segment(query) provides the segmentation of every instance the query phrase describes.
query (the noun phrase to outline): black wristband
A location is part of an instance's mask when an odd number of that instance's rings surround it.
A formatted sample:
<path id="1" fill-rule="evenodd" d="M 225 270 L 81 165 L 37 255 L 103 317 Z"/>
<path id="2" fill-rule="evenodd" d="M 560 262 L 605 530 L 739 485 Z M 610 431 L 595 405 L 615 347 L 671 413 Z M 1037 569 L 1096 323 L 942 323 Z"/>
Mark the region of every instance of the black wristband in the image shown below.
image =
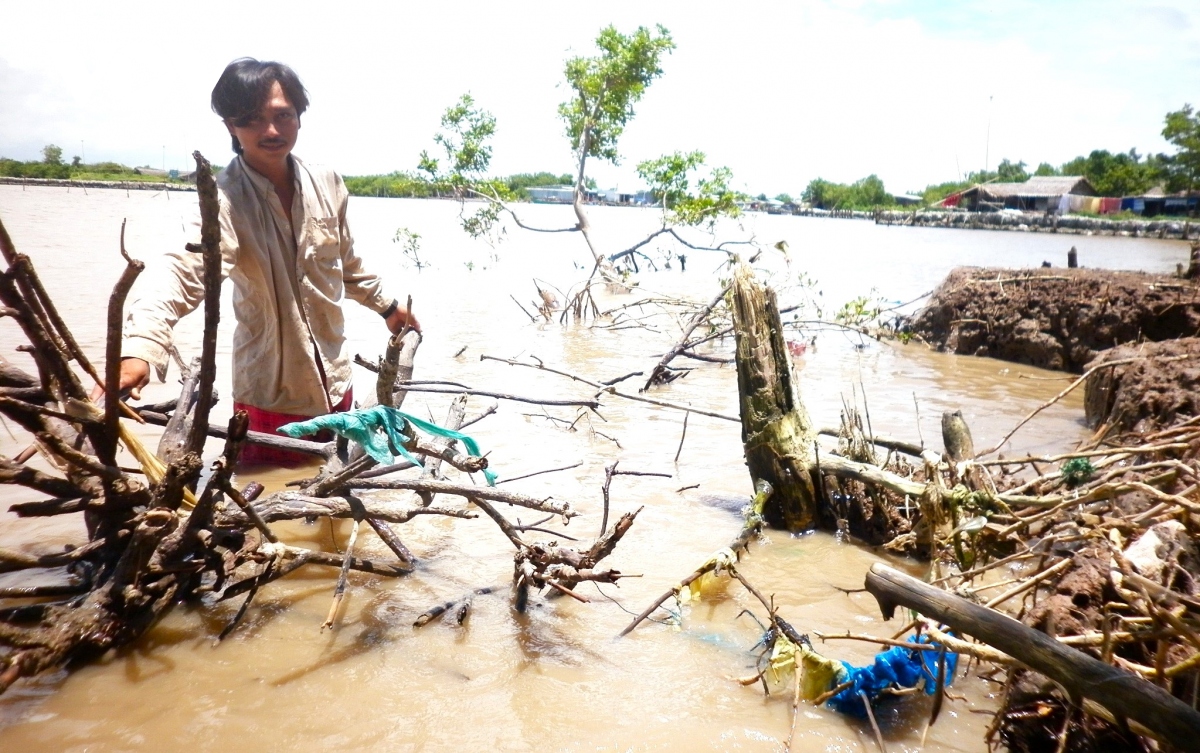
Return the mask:
<path id="1" fill-rule="evenodd" d="M 381 315 L 385 320 L 389 318 L 398 308 L 398 300 L 394 299 L 391 304 Z"/>

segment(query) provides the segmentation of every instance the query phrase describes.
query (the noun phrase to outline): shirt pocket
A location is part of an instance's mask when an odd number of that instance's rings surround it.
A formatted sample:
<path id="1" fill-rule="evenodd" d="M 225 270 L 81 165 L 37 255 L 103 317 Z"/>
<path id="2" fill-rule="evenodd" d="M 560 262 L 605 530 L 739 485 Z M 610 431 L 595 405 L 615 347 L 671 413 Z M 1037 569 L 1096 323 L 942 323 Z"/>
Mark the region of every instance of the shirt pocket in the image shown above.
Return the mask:
<path id="1" fill-rule="evenodd" d="M 340 225 L 338 217 L 310 218 L 309 234 L 312 245 L 312 255 L 318 267 L 324 270 L 341 269 L 341 248 Z"/>

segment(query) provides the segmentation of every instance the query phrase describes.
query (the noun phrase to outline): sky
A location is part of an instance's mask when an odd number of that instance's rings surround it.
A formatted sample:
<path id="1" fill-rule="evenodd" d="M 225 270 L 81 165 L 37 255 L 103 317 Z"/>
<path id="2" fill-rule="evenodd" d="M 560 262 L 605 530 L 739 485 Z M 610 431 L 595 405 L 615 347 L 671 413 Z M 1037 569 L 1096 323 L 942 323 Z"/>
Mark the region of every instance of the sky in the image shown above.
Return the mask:
<path id="1" fill-rule="evenodd" d="M 213 85 L 228 61 L 243 56 L 284 61 L 297 70 L 311 94 L 296 154 L 350 175 L 414 169 L 421 149 L 431 149 L 441 113 L 466 91 L 497 118 L 491 172 L 571 172 L 573 157 L 555 108 L 567 95 L 561 69 L 569 56 L 593 54 L 595 35 L 609 23 L 626 32 L 662 23 L 678 46 L 663 62 L 663 76 L 650 86 L 620 144 L 621 165 L 596 164 L 588 171 L 602 187 L 637 188 L 636 163 L 678 150 L 706 152 L 709 165 L 729 167 L 739 190 L 798 195 L 814 177 L 847 183 L 874 173 L 894 192 L 917 190 L 1008 159 L 1058 164 L 1095 149 L 1149 153 L 1173 150 L 1160 136 L 1164 114 L 1187 103 L 1200 105 L 1200 0 L 1122 1 L 1008 0 L 1004 2 L 869 0 L 794 0 L 790 2 L 473 2 L 295 2 L 115 3 L 0 0 L 5 29 L 0 47 L 0 157 L 38 160 L 43 144 L 57 143 L 67 157 L 186 169 L 196 148 L 218 164 L 231 158 L 228 136 L 207 103 Z"/>

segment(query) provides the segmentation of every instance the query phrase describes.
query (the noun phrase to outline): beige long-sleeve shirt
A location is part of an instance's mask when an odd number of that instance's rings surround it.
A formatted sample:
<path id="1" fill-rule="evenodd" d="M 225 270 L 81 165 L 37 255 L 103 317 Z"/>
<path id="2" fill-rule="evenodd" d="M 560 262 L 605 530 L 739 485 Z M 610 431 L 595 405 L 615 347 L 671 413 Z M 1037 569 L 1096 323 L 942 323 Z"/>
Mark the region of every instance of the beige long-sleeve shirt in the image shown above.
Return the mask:
<path id="1" fill-rule="evenodd" d="M 345 349 L 343 298 L 348 297 L 382 315 L 392 303 L 379 277 L 366 271 L 355 251 L 346 216 L 348 193 L 341 178 L 334 171 L 306 165 L 293 156 L 296 190 L 290 223 L 271 182 L 238 157 L 217 177 L 220 208 L 222 276 L 232 280 L 236 324 L 233 347 L 233 399 L 271 412 L 316 416 L 340 402 L 351 385 L 351 364 Z M 182 249 L 170 253 L 156 274 L 143 276 L 127 309 L 122 354 L 147 360 L 165 380 L 174 325 L 203 301 L 203 255 Z M 198 221 L 193 235 L 199 241 Z"/>

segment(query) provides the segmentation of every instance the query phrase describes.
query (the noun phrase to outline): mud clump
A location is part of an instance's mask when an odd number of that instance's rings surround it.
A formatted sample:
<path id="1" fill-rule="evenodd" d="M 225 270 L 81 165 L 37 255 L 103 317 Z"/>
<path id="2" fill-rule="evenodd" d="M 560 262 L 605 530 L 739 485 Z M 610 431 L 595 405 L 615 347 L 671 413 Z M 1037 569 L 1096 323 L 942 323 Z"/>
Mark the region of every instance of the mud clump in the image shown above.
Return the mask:
<path id="1" fill-rule="evenodd" d="M 1107 351 L 1086 366 L 1088 370 L 1109 362 L 1134 361 L 1096 370 L 1085 383 L 1085 413 L 1087 422 L 1093 429 L 1105 423 L 1119 429 L 1148 430 L 1169 425 L 1185 417 L 1200 415 L 1200 338 L 1190 337 L 1163 342 L 1121 346 Z"/>
<path id="2" fill-rule="evenodd" d="M 986 356 L 1033 366 L 1079 373 L 1101 352 L 1126 343 L 1169 340 L 1200 334 L 1200 281 L 1134 272 L 1081 269 L 1005 269 L 964 267 L 953 270 L 933 295 L 928 305 L 904 324 L 906 329 L 942 351 L 965 355 Z"/>

